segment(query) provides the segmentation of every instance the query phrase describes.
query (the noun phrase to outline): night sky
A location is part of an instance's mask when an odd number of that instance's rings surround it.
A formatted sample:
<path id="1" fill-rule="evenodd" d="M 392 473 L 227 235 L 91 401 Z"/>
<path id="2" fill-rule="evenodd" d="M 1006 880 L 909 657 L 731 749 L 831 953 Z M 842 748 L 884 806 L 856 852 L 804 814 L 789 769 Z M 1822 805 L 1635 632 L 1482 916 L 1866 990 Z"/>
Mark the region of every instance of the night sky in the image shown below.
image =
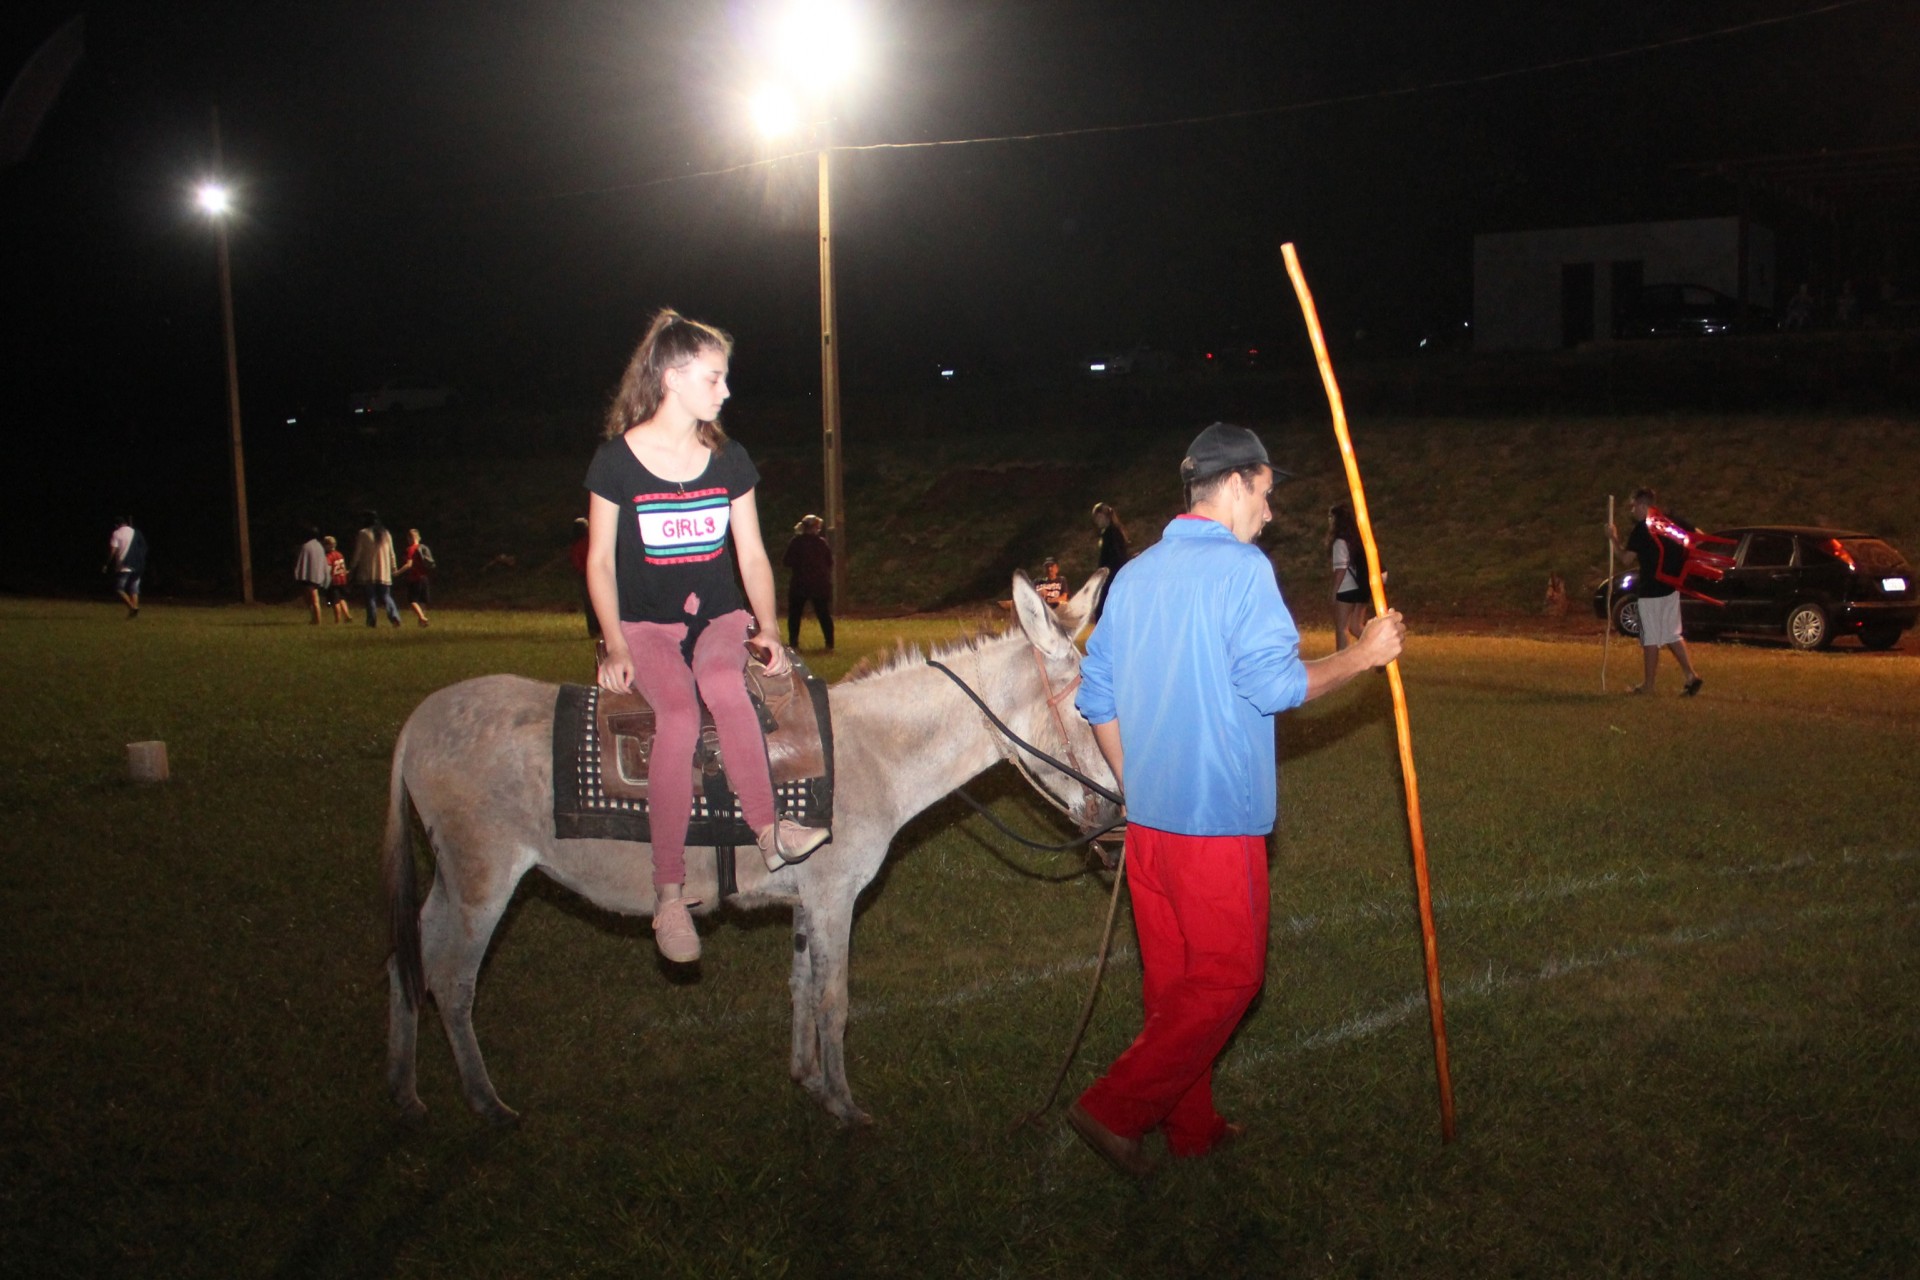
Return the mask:
<path id="1" fill-rule="evenodd" d="M 851 387 L 912 385 L 945 360 L 982 379 L 1040 377 L 1103 345 L 1147 342 L 1179 350 L 1296 325 L 1276 246 L 1297 240 L 1333 332 L 1387 353 L 1467 316 L 1474 232 L 1733 211 L 1732 191 L 1674 173 L 1678 162 L 1911 141 L 1920 112 L 1920 6 L 1906 0 L 1533 1 L 1350 0 L 1343 5 L 877 0 L 867 5 L 868 71 L 836 104 L 836 141 L 857 147 L 1259 115 L 1032 140 L 841 153 L 834 176 L 843 373 Z M 54 432 L 217 430 L 225 409 L 213 239 L 189 194 L 209 163 L 209 108 L 217 102 L 240 209 L 231 231 L 243 398 L 250 420 L 341 409 L 346 393 L 396 371 L 432 375 L 502 405 L 590 404 L 605 394 L 652 307 L 668 302 L 737 334 L 735 394 L 805 392 L 817 375 L 814 161 L 810 153 L 713 177 L 685 177 L 771 155 L 745 118 L 760 6 L 689 0 L 218 2 L 109 4 L 86 9 L 86 53 L 21 162 L 0 174 L 8 354 L 4 421 L 16 455 Z M 77 9 L 28 1 L 1 18 L 7 78 Z M 1422 87 L 1635 48 L 1629 55 L 1453 87 Z M 1797 12 L 1811 16 L 1686 43 L 1662 43 Z"/>

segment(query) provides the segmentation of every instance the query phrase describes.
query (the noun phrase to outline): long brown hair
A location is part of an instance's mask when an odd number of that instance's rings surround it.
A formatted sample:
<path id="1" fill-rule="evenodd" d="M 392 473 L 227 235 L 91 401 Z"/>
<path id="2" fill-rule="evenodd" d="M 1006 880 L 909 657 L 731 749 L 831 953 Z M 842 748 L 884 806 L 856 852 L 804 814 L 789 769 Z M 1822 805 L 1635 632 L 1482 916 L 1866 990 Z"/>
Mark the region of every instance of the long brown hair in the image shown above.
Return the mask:
<path id="1" fill-rule="evenodd" d="M 653 417 L 665 399 L 664 376 L 668 370 L 679 368 L 707 350 L 731 356 L 733 337 L 716 327 L 685 318 L 672 308 L 662 308 L 653 318 L 627 366 L 608 411 L 603 428 L 603 437 L 610 440 Z M 728 438 L 718 418 L 698 424 L 697 433 L 702 444 L 717 455 L 724 450 Z"/>

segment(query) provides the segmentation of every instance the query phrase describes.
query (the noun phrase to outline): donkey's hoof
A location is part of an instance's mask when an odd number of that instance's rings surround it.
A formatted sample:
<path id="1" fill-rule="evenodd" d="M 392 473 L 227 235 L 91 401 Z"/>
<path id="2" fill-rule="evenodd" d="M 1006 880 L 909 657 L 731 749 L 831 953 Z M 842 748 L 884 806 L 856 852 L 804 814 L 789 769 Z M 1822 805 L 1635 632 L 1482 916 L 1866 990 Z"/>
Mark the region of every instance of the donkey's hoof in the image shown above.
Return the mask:
<path id="1" fill-rule="evenodd" d="M 830 1103 L 828 1107 L 844 1128 L 853 1129 L 873 1128 L 874 1121 L 872 1116 L 849 1100 L 842 1103 Z"/>
<path id="2" fill-rule="evenodd" d="M 473 1111 L 495 1128 L 502 1129 L 517 1127 L 521 1122 L 521 1115 L 516 1111 L 497 1098 L 470 1101 Z"/>
<path id="3" fill-rule="evenodd" d="M 415 1127 L 424 1124 L 428 1114 L 428 1107 L 415 1095 L 413 1098 L 395 1099 L 397 1118 L 404 1126 Z"/>

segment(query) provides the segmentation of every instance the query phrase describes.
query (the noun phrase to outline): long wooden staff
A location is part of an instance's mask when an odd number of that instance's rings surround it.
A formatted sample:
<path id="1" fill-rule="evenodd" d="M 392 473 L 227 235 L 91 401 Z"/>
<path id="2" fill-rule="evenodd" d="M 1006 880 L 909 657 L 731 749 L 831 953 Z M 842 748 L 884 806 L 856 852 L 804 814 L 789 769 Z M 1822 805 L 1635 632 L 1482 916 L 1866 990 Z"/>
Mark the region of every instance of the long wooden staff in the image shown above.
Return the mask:
<path id="1" fill-rule="evenodd" d="M 1610 656 L 1610 638 L 1613 627 L 1613 589 L 1615 574 L 1615 548 L 1613 540 L 1615 527 L 1615 507 L 1613 495 L 1609 494 L 1608 503 L 1608 524 L 1609 534 L 1607 583 L 1605 601 L 1605 617 L 1603 621 L 1603 664 L 1600 683 L 1603 694 L 1607 689 L 1608 664 Z"/>
<path id="2" fill-rule="evenodd" d="M 1428 869 L 1405 692 L 1397 661 L 1387 665 L 1392 697 L 1410 833 L 1423 947 L 1426 985 L 1440 1099 L 1443 1142 L 1451 1142 L 1455 1133 L 1454 1109 L 1440 975 Z M 1377 615 L 1388 612 L 1383 579 L 1360 474 L 1350 438 L 1341 397 L 1314 304 L 1294 246 L 1286 242 L 1280 249 L 1305 319 L 1331 409 L 1333 425 L 1344 464 L 1357 525 L 1367 552 L 1369 586 Z"/>

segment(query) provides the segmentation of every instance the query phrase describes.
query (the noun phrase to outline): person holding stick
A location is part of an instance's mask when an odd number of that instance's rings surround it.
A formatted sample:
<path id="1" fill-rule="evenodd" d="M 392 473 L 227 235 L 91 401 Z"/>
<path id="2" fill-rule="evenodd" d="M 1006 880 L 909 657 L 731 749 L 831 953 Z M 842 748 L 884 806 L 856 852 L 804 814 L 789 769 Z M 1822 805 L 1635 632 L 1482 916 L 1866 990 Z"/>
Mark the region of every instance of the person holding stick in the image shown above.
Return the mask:
<path id="1" fill-rule="evenodd" d="M 1685 576 L 1687 546 L 1659 536 L 1653 526 L 1655 491 L 1642 486 L 1631 497 L 1631 510 L 1636 523 L 1624 542 L 1612 520 L 1606 530 L 1613 547 L 1634 554 L 1638 567 L 1635 588 L 1644 666 L 1643 681 L 1628 692 L 1650 696 L 1654 691 L 1660 649 L 1665 648 L 1674 656 L 1687 680 L 1681 694 L 1690 698 L 1698 693 L 1704 682 L 1693 667 L 1683 635 L 1678 584 Z"/>
<path id="2" fill-rule="evenodd" d="M 1143 964 L 1144 1027 L 1130 1047 L 1067 1110 L 1068 1123 L 1096 1153 L 1126 1175 L 1144 1178 L 1153 1168 L 1141 1149 L 1144 1134 L 1160 1128 L 1174 1157 L 1202 1157 L 1243 1132 L 1216 1112 L 1211 1087 L 1214 1061 L 1263 983 L 1268 931 L 1267 838 L 1278 812 L 1273 715 L 1339 688 L 1360 672 L 1392 663 L 1403 649 L 1404 623 L 1397 610 L 1371 620 L 1355 644 L 1315 662 L 1300 659 L 1298 634 L 1266 556 L 1252 542 L 1271 518 L 1269 494 L 1277 475 L 1261 440 L 1246 428 L 1215 422 L 1194 439 L 1180 468 L 1189 507 L 1113 581 L 1101 625 L 1091 634 L 1077 704 L 1128 799 L 1125 869 Z"/>

